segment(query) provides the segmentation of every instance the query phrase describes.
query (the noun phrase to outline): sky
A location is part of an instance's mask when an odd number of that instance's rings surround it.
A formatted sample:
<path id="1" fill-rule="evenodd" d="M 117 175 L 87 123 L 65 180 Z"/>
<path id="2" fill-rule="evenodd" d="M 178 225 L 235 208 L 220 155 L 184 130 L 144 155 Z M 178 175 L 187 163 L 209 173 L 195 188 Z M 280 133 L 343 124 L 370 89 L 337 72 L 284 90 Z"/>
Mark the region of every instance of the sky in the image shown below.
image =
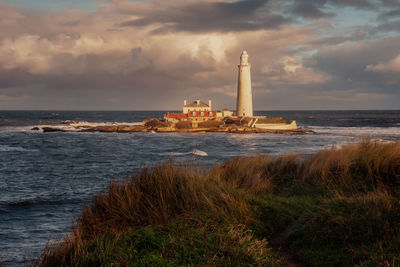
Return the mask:
<path id="1" fill-rule="evenodd" d="M 237 1 L 207 0 L 0 0 L 0 110 L 180 110 L 184 100 L 212 99 L 214 108 L 236 108 L 237 68 L 241 51 L 247 50 L 251 67 L 254 110 L 303 110 L 400 109 L 400 0 L 241 0 Z"/>

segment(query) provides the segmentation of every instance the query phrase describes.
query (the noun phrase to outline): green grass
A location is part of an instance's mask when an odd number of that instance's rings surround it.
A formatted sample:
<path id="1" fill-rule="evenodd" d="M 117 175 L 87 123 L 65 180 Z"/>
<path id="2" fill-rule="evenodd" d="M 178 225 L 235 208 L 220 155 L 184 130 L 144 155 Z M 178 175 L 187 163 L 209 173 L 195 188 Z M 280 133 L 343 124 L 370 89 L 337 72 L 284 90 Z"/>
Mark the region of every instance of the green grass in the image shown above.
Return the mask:
<path id="1" fill-rule="evenodd" d="M 379 263 L 391 262 L 400 259 L 400 202 L 398 198 L 382 192 L 374 192 L 348 197 L 339 195 L 331 198 L 325 199 L 312 210 L 303 213 L 292 229 L 287 240 L 288 244 L 299 257 L 313 266 L 337 266 L 342 265 L 349 266 L 355 264 L 363 266 L 375 266 Z"/>
<path id="2" fill-rule="evenodd" d="M 267 263 L 271 266 L 285 266 L 279 260 L 278 256 L 268 247 L 265 240 L 259 240 L 254 237 L 252 232 L 243 226 L 197 228 L 188 226 L 184 223 L 175 223 L 167 226 L 149 226 L 127 231 L 122 234 L 106 235 L 86 243 L 83 249 L 85 256 L 75 258 L 73 262 L 68 263 L 72 266 L 175 266 L 244 266 L 261 266 Z"/>
<path id="3" fill-rule="evenodd" d="M 167 162 L 142 171 L 136 175 L 122 182 L 112 182 L 107 190 L 93 199 L 93 203 L 85 208 L 74 226 L 72 235 L 57 243 L 48 245 L 41 258 L 39 266 L 288 266 L 286 254 L 291 254 L 295 260 L 306 266 L 400 266 L 400 142 L 386 144 L 364 141 L 357 144 L 322 152 L 302 161 L 300 155 L 264 156 L 238 158 L 215 166 L 207 172 L 191 166 L 175 166 L 173 162 Z"/>

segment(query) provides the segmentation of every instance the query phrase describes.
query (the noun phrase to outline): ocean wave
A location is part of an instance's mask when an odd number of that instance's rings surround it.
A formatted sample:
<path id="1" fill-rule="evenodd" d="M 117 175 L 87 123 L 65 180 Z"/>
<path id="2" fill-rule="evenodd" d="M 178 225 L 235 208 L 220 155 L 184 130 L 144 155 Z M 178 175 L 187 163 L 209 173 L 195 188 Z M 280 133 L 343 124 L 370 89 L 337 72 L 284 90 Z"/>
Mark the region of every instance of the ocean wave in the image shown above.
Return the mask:
<path id="1" fill-rule="evenodd" d="M 310 126 L 309 129 L 312 130 L 317 133 L 322 134 L 348 135 L 357 136 L 370 136 L 383 135 L 400 136 L 400 127 L 340 127 L 320 126 Z"/>
<path id="2" fill-rule="evenodd" d="M 22 199 L 20 200 L 7 203 L 6 205 L 10 207 L 20 207 L 38 205 L 56 205 L 68 203 L 79 203 L 83 200 L 75 198 L 71 199 L 67 198 L 68 199 L 56 199 L 58 200 L 50 199 L 46 199 L 39 198 L 35 199 Z"/>
<path id="3" fill-rule="evenodd" d="M 0 120 L 0 132 L 41 132 L 44 127 L 56 128 L 62 131 L 73 132 L 77 132 L 82 130 L 82 129 L 101 126 L 137 126 L 142 125 L 142 122 L 99 122 L 77 121 L 64 121 L 59 123 L 53 124 L 44 124 L 22 125 L 24 126 L 18 125 L 14 125 L 10 120 L 10 124 L 3 124 Z"/>
<path id="4" fill-rule="evenodd" d="M 204 151 L 197 149 L 195 149 L 190 152 L 190 153 L 197 156 L 203 156 L 201 157 L 208 156 L 208 154 Z"/>
<path id="5" fill-rule="evenodd" d="M 168 155 L 175 156 L 181 156 L 192 155 L 204 157 L 209 155 L 204 151 L 197 149 L 193 149 L 192 151 L 186 152 L 171 152 L 167 153 Z"/>
<path id="6" fill-rule="evenodd" d="M 34 205 L 34 201 L 30 199 L 24 199 L 26 200 L 21 200 L 16 202 L 12 202 L 8 203 L 8 206 L 13 207 L 15 207 L 30 206 Z"/>
<path id="7" fill-rule="evenodd" d="M 66 120 L 68 121 L 63 121 L 58 124 L 40 125 L 34 125 L 30 126 L 30 130 L 33 131 L 38 131 L 43 132 L 43 128 L 50 127 L 48 128 L 53 128 L 63 132 L 77 132 L 89 128 L 103 126 L 135 126 L 142 125 L 142 123 L 140 122 L 94 122 L 82 121 L 78 121 Z"/>
<path id="8" fill-rule="evenodd" d="M 3 209 L 0 207 L 0 214 L 3 214 L 7 213 L 7 210 Z"/>
<path id="9" fill-rule="evenodd" d="M 0 133 L 3 132 L 30 132 L 33 126 L 3 126 L 5 127 L 0 127 Z"/>
<path id="10" fill-rule="evenodd" d="M 84 121 L 80 121 L 66 120 L 68 121 L 63 121 L 58 125 L 51 125 L 59 127 L 61 125 L 69 125 L 75 127 L 85 127 L 108 126 L 113 126 L 117 125 L 122 126 L 135 126 L 142 125 L 142 122 L 94 122 Z"/>
<path id="11" fill-rule="evenodd" d="M 26 149 L 22 147 L 15 147 L 4 145 L 0 145 L 0 152 L 35 152 L 39 150 L 31 149 Z"/>

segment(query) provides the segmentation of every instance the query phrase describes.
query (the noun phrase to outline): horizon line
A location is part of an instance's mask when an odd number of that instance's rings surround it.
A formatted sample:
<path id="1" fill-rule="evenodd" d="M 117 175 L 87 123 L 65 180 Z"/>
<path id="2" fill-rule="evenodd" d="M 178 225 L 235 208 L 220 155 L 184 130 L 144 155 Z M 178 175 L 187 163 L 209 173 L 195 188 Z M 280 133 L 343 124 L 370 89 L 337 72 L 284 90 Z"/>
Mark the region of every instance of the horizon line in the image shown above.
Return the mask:
<path id="1" fill-rule="evenodd" d="M 149 112 L 151 111 L 156 112 L 170 112 L 179 111 L 182 109 L 172 110 L 162 110 L 140 109 L 119 109 L 121 110 L 115 109 L 107 109 L 103 110 L 99 109 L 3 109 L 5 110 L 0 109 L 0 112 L 13 111 L 89 111 L 87 112 L 94 111 L 101 111 L 105 112 L 110 111 L 108 112 L 119 111 L 130 112 L 134 111 Z M 400 111 L 400 108 L 390 109 L 386 109 L 382 108 L 384 109 L 272 109 L 254 110 L 255 112 L 274 111 Z"/>

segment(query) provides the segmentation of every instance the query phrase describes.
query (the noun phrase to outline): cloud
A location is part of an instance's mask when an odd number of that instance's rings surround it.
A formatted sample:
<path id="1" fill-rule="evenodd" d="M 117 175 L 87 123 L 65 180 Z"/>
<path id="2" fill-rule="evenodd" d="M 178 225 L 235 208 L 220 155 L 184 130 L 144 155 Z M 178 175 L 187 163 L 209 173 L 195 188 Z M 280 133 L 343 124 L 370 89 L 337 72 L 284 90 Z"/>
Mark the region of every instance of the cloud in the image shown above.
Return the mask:
<path id="1" fill-rule="evenodd" d="M 400 7 L 400 2 L 397 0 L 382 0 L 382 1 L 385 6 L 392 7 Z"/>
<path id="2" fill-rule="evenodd" d="M 324 12 L 322 9 L 326 1 L 296 1 L 296 2 L 291 10 L 293 14 L 298 15 L 305 18 L 310 18 L 315 19 L 332 17 L 336 15 L 335 14 L 330 12 Z"/>
<path id="3" fill-rule="evenodd" d="M 376 28 L 372 30 L 372 33 L 391 32 L 389 31 L 396 32 L 400 32 L 400 20 L 395 20 L 397 21 L 392 21 L 380 24 Z"/>
<path id="4" fill-rule="evenodd" d="M 381 63 L 374 65 L 367 65 L 366 69 L 365 69 L 366 71 L 383 72 L 400 72 L 400 53 L 398 56 L 391 60 L 385 63 Z"/>
<path id="5" fill-rule="evenodd" d="M 369 1 L 365 0 L 308 0 L 306 1 L 293 1 L 292 5 L 290 5 L 288 10 L 294 14 L 300 16 L 304 18 L 313 19 L 329 18 L 334 16 L 337 14 L 334 12 L 329 12 L 324 10 L 329 9 L 329 5 L 332 6 L 347 7 L 364 8 L 372 8 L 373 6 Z"/>
<path id="6" fill-rule="evenodd" d="M 374 65 L 378 62 L 386 62 L 394 58 L 400 54 L 400 47 L 396 44 L 400 41 L 400 37 L 393 37 L 382 39 L 370 40 L 361 44 L 355 43 L 338 46 L 325 47 L 319 50 L 319 52 L 310 59 L 314 68 L 331 76 L 332 78 L 320 86 L 319 91 L 326 91 L 339 90 L 348 91 L 353 90 L 354 92 L 371 94 L 375 93 L 391 95 L 395 99 L 399 99 L 398 86 L 400 79 L 396 73 L 388 72 L 372 71 Z"/>
<path id="7" fill-rule="evenodd" d="M 358 95 L 347 107 L 357 108 L 357 101 L 371 100 L 377 107 L 389 99 L 396 105 L 395 99 L 400 101 L 398 73 L 388 70 L 377 71 L 387 67 L 400 53 L 398 32 L 392 30 L 389 37 L 383 38 L 378 35 L 368 35 L 369 21 L 360 19 L 360 24 L 349 27 L 340 23 L 341 16 L 334 16 L 344 7 L 358 15 L 365 11 L 370 15 L 386 10 L 392 18 L 378 23 L 395 23 L 394 8 L 387 6 L 379 11 L 370 10 L 369 1 L 348 1 L 318 0 L 303 1 L 253 0 L 228 1 L 222 0 L 149 0 L 140 1 L 113 0 L 97 2 L 96 9 L 90 11 L 73 8 L 54 10 L 33 10 L 0 3 L 0 105 L 2 109 L 24 108 L 41 109 L 179 109 L 184 98 L 205 99 L 212 98 L 216 107 L 235 108 L 238 57 L 244 48 L 249 52 L 251 65 L 255 107 L 259 109 L 286 109 L 321 107 L 345 107 L 343 99 Z M 297 16 L 292 12 L 297 7 Z M 312 6 L 306 11 L 307 3 Z"/>
<path id="8" fill-rule="evenodd" d="M 177 6 L 173 6 L 165 5 L 165 8 L 155 8 L 147 11 L 142 14 L 136 14 L 138 18 L 121 23 L 120 26 L 125 27 L 129 26 L 142 27 L 152 25 L 157 25 L 153 32 L 160 33 L 164 33 L 170 31 L 205 32 L 243 31 L 264 29 L 275 28 L 283 24 L 287 23 L 291 20 L 280 15 L 271 13 L 266 6 L 269 0 L 241 0 L 233 2 L 211 2 L 205 1 L 191 2 Z"/>
<path id="9" fill-rule="evenodd" d="M 384 21 L 385 20 L 387 20 L 393 18 L 398 18 L 400 15 L 400 9 L 394 9 L 392 10 L 391 10 L 384 12 L 380 14 L 379 13 L 378 20 Z"/>
<path id="10" fill-rule="evenodd" d="M 272 67 L 268 67 L 264 68 L 264 72 L 267 76 L 269 80 L 275 81 L 282 82 L 286 84 L 295 84 L 299 85 L 312 84 L 316 84 L 323 83 L 330 79 L 329 75 L 316 71 L 309 67 L 304 67 L 302 62 L 292 57 L 288 56 L 284 56 L 281 62 Z"/>

